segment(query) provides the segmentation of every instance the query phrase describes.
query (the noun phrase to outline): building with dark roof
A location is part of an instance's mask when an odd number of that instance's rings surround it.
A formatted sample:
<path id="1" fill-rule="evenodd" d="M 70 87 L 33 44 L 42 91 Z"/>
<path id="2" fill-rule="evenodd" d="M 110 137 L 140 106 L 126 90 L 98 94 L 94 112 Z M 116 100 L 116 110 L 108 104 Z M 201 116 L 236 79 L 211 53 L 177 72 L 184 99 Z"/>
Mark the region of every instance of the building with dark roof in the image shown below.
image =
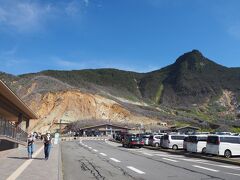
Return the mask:
<path id="1" fill-rule="evenodd" d="M 27 133 L 29 125 L 31 119 L 36 119 L 38 118 L 36 114 L 14 93 L 9 87 L 0 80 L 0 150 L 4 150 L 16 147 L 20 144 L 25 144 L 27 139 Z"/>
<path id="2" fill-rule="evenodd" d="M 197 127 L 190 126 L 180 127 L 178 128 L 174 126 L 175 127 L 171 127 L 169 130 L 169 132 L 176 132 L 180 134 L 193 134 L 200 129 Z"/>
<path id="3" fill-rule="evenodd" d="M 91 126 L 82 127 L 80 130 L 80 135 L 87 136 L 102 136 L 111 135 L 124 132 L 124 133 L 128 132 L 129 128 L 117 125 L 109 124 L 111 123 L 105 123 L 107 124 L 102 124 Z"/>

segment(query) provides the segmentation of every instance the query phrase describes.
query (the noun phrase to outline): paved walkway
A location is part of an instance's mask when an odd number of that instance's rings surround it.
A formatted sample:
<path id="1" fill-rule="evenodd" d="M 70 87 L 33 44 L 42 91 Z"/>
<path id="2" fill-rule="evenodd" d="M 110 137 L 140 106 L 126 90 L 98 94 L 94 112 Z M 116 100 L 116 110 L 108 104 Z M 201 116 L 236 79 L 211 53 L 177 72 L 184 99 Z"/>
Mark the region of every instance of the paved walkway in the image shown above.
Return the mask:
<path id="1" fill-rule="evenodd" d="M 26 147 L 22 146 L 16 149 L 4 152 L 0 152 L 0 180 L 10 180 L 14 179 L 21 180 L 30 180 L 34 179 L 35 180 L 41 179 L 61 180 L 62 175 L 61 156 L 60 146 L 55 144 L 51 150 L 49 160 L 44 160 L 43 143 L 37 143 L 36 145 L 36 149 L 32 159 L 28 159 L 27 156 L 27 152 Z"/>

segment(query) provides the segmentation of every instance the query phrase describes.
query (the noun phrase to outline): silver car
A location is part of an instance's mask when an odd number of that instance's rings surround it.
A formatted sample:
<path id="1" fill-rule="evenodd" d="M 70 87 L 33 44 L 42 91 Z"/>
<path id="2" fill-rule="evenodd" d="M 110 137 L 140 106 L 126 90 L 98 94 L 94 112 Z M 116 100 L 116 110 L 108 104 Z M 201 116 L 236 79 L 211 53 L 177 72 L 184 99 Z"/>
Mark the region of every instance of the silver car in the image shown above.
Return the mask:
<path id="1" fill-rule="evenodd" d="M 150 146 L 159 147 L 161 142 L 161 137 L 164 135 L 151 135 L 149 138 L 149 144 Z"/>

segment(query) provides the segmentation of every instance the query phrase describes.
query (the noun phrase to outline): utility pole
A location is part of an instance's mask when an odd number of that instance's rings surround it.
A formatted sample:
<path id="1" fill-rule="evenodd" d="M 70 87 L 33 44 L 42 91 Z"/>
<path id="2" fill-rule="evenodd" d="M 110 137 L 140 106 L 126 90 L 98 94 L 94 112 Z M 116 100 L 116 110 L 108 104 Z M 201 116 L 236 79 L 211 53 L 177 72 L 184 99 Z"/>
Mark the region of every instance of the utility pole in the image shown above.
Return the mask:
<path id="1" fill-rule="evenodd" d="M 62 127 L 62 119 L 60 119 L 60 130 L 59 128 L 60 137 L 62 137 L 62 129 L 61 131 Z"/>

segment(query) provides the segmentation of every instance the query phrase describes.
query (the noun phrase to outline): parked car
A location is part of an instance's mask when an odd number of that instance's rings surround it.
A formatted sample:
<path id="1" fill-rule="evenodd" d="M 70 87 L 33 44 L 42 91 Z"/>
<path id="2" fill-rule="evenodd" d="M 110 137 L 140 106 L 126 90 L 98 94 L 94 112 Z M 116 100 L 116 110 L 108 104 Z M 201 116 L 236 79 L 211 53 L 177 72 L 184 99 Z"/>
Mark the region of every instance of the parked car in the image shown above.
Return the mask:
<path id="1" fill-rule="evenodd" d="M 160 137 L 160 147 L 163 147 L 163 143 L 164 135 Z"/>
<path id="2" fill-rule="evenodd" d="M 164 135 L 163 138 L 163 142 L 161 143 L 163 148 L 169 148 L 175 150 L 179 149 L 183 149 L 183 141 L 186 136 L 187 135 L 172 134 L 168 134 L 170 135 Z"/>
<path id="3" fill-rule="evenodd" d="M 125 135 L 122 141 L 122 146 L 125 147 L 130 147 L 128 148 L 134 147 L 138 147 L 140 148 L 144 146 L 144 142 L 143 142 L 142 138 L 135 136 L 137 135 L 132 134 L 128 134 L 126 135 Z"/>
<path id="4" fill-rule="evenodd" d="M 144 143 L 144 145 L 149 145 L 149 140 L 150 134 L 145 134 L 147 135 L 144 135 L 142 139 L 143 139 Z"/>
<path id="5" fill-rule="evenodd" d="M 230 132 L 215 132 L 216 135 L 232 135 L 232 133 Z"/>
<path id="6" fill-rule="evenodd" d="M 206 149 L 207 139 L 208 135 L 200 134 L 202 135 L 191 135 L 188 137 L 188 141 L 186 147 L 188 152 L 202 153 L 206 153 Z"/>
<path id="7" fill-rule="evenodd" d="M 142 138 L 144 138 L 142 137 L 146 134 L 143 133 L 139 133 L 141 134 L 136 134 L 137 137 Z"/>
<path id="8" fill-rule="evenodd" d="M 149 138 L 149 144 L 150 146 L 159 147 L 161 142 L 161 136 L 164 136 L 162 135 L 151 135 Z"/>
<path id="9" fill-rule="evenodd" d="M 186 152 L 187 148 L 187 144 L 189 140 L 189 136 L 186 136 L 183 141 L 183 148 Z"/>
<path id="10" fill-rule="evenodd" d="M 206 153 L 216 155 L 224 156 L 227 158 L 231 158 L 229 157 L 240 155 L 240 136 L 219 135 L 209 135 L 207 139 L 206 152 Z"/>
<path id="11" fill-rule="evenodd" d="M 122 141 L 124 137 L 127 133 L 125 132 L 120 132 L 122 133 L 117 133 L 115 136 L 115 140 L 121 142 L 122 142 Z"/>

